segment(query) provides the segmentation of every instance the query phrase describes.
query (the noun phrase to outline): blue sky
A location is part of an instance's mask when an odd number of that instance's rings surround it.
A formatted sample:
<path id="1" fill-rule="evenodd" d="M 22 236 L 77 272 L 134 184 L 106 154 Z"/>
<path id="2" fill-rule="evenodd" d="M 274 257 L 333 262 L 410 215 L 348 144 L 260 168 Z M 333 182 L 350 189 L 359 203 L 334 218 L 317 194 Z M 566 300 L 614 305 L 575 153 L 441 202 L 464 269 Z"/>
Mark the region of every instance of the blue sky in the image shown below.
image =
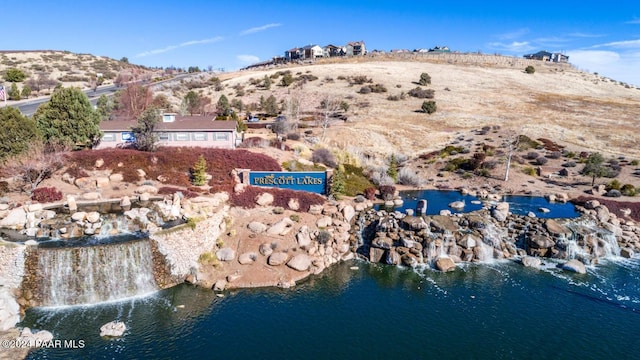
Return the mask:
<path id="1" fill-rule="evenodd" d="M 591 1 L 530 1 L 526 2 L 482 1 L 404 1 L 350 0 L 317 2 L 278 0 L 213 1 L 111 0 L 105 1 L 34 0 L 30 1 L 10 1 L 3 4 L 1 21 L 5 36 L 0 37 L 0 50 L 53 49 L 107 56 L 117 59 L 127 57 L 130 62 L 150 66 L 210 66 L 231 70 L 284 53 L 288 48 L 310 44 L 344 44 L 349 41 L 364 40 L 369 50 L 411 49 L 447 45 L 453 50 L 521 56 L 538 50 L 561 51 L 570 56 L 570 62 L 579 68 L 640 86 L 640 3 L 636 0 L 611 1 L 606 3 Z"/>

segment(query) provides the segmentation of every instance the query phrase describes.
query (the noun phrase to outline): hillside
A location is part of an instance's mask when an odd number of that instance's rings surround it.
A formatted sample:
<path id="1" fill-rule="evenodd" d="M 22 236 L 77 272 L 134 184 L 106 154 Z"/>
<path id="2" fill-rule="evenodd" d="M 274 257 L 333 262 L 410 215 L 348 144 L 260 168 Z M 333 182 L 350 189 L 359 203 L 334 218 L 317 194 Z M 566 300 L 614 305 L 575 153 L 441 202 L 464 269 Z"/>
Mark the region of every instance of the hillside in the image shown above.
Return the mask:
<path id="1" fill-rule="evenodd" d="M 290 99 L 299 101 L 302 113 L 318 112 L 320 101 L 326 97 L 348 102 L 347 121 L 333 121 L 327 133 L 327 142 L 336 147 L 353 152 L 384 154 L 398 152 L 413 155 L 438 149 L 455 138 L 456 133 L 489 126 L 516 130 L 533 138 L 544 137 L 585 149 L 598 150 L 610 155 L 640 156 L 640 138 L 637 133 L 640 110 L 640 90 L 604 77 L 579 71 L 567 64 L 554 64 L 503 56 L 452 54 L 436 57 L 404 56 L 390 56 L 354 59 L 260 70 L 252 70 L 220 75 L 221 85 L 209 86 L 211 75 L 203 75 L 200 87 L 196 84 L 189 86 L 212 98 L 212 109 L 221 94 L 241 100 L 245 105 L 256 106 L 261 96 L 267 97 L 273 94 L 281 105 Z M 431 85 L 422 88 L 435 89 L 436 113 L 428 115 L 420 111 L 423 100 L 408 96 L 396 101 L 387 100 L 390 95 L 399 96 L 418 86 L 417 82 L 424 71 L 432 77 Z M 349 77 L 363 76 L 371 80 L 371 85 L 380 84 L 388 91 L 380 93 L 359 94 L 362 85 L 350 84 Z M 184 84 L 176 87 L 165 86 L 156 90 L 166 93 L 177 106 L 188 89 Z M 296 81 L 289 87 L 279 86 L 282 71 L 290 71 Z M 271 77 L 272 84 L 267 91 L 261 84 L 265 76 Z M 533 74 L 524 73 L 524 67 L 531 63 L 537 71 Z"/>
<path id="2" fill-rule="evenodd" d="M 77 54 L 66 51 L 57 51 L 43 50 L 41 51 L 0 51 L 0 77 L 4 79 L 4 75 L 7 70 L 13 68 L 19 69 L 27 76 L 24 82 L 17 83 L 20 90 L 28 80 L 36 80 L 41 86 L 40 92 L 34 90 L 30 96 L 45 95 L 50 94 L 57 82 L 66 87 L 73 86 L 84 88 L 90 87 L 91 80 L 102 74 L 104 85 L 113 83 L 119 75 L 143 78 L 151 78 L 156 71 L 140 66 L 102 56 L 97 56 L 89 54 Z M 5 85 L 9 87 L 11 83 L 4 81 Z"/>

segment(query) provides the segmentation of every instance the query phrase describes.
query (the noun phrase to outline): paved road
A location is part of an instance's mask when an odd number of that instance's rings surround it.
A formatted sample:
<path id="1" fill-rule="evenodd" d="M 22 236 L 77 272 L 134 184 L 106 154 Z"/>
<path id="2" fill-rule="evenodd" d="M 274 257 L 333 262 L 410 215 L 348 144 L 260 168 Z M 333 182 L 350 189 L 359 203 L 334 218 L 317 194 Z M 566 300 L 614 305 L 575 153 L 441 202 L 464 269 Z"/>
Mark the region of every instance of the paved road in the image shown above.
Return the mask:
<path id="1" fill-rule="evenodd" d="M 44 97 L 36 99 L 22 102 L 15 105 L 25 116 L 32 116 L 36 111 L 39 106 L 43 103 L 49 101 L 49 97 Z M 92 105 L 96 105 L 98 99 L 101 95 L 112 96 L 119 88 L 114 85 L 106 85 L 108 86 L 99 87 L 96 91 L 90 90 L 83 90 L 87 95 Z M 151 84 L 154 85 L 160 84 L 167 81 L 178 80 L 183 78 L 195 74 L 181 74 L 176 76 L 171 79 L 158 82 Z"/>

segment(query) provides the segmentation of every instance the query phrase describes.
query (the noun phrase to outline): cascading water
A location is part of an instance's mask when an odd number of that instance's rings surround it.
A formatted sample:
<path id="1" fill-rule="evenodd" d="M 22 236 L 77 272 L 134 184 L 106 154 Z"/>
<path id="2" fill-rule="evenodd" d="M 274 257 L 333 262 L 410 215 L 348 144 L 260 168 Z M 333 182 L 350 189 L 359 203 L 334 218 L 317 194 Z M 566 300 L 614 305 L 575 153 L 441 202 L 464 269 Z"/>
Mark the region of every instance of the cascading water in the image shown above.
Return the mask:
<path id="1" fill-rule="evenodd" d="M 41 306 L 55 306 L 85 304 L 90 304 L 121 299 L 150 293 L 158 289 L 153 276 L 153 259 L 151 245 L 147 240 L 107 245 L 65 248 L 38 248 L 37 274 L 40 279 Z"/>
<path id="2" fill-rule="evenodd" d="M 579 259 L 592 258 L 617 258 L 620 254 L 620 249 L 615 234 L 598 227 L 594 222 L 588 222 L 583 221 L 579 222 L 572 222 L 565 224 L 572 232 L 572 236 L 567 239 L 567 257 Z"/>

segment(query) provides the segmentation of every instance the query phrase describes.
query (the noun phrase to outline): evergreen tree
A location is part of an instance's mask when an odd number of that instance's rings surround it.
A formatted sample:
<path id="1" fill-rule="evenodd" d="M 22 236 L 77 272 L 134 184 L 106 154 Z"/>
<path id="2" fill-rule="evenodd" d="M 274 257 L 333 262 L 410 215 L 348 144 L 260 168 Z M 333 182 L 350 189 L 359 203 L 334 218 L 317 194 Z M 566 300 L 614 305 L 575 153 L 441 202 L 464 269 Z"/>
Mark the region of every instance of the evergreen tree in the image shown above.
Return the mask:
<path id="1" fill-rule="evenodd" d="M 205 159 L 201 153 L 196 163 L 193 167 L 191 172 L 192 174 L 192 181 L 193 185 L 198 186 L 202 186 L 206 184 L 206 176 L 207 164 Z"/>
<path id="2" fill-rule="evenodd" d="M 79 88 L 71 87 L 69 88 L 59 88 L 54 92 L 49 101 L 39 107 L 33 117 L 36 121 L 38 129 L 42 135 L 44 142 L 52 144 L 61 144 L 70 145 L 77 148 L 90 147 L 100 139 L 101 133 L 99 129 L 100 117 L 99 113 L 94 109 L 86 95 Z"/>
<path id="3" fill-rule="evenodd" d="M 277 115 L 279 110 L 278 108 L 277 101 L 274 95 L 270 95 L 264 102 L 263 111 L 269 116 L 275 116 Z"/>
<path id="4" fill-rule="evenodd" d="M 592 186 L 594 186 L 596 178 L 602 177 L 608 175 L 609 171 L 604 162 L 603 156 L 599 152 L 590 154 L 585 163 L 585 165 L 582 171 L 582 175 L 592 176 Z"/>
<path id="5" fill-rule="evenodd" d="M 19 100 L 21 99 L 21 95 L 20 91 L 15 83 L 12 83 L 12 84 L 8 92 L 9 99 L 14 100 Z"/>
<path id="6" fill-rule="evenodd" d="M 27 97 L 28 99 L 31 93 L 31 88 L 27 85 L 25 84 L 21 92 L 21 96 L 26 99 Z"/>
<path id="7" fill-rule="evenodd" d="M 7 70 L 6 71 L 4 77 L 8 82 L 13 82 L 13 83 L 17 82 L 21 82 L 25 80 L 26 76 L 26 75 L 22 70 L 15 68 L 11 68 Z"/>
<path id="8" fill-rule="evenodd" d="M 396 183 L 398 179 L 398 166 L 397 161 L 394 154 L 392 154 L 389 161 L 389 167 L 387 171 L 387 175 L 392 178 Z"/>
<path id="9" fill-rule="evenodd" d="M 113 102 L 110 98 L 103 94 L 98 98 L 96 106 L 98 112 L 101 117 L 102 120 L 109 118 L 112 112 L 114 107 L 114 103 Z"/>
<path id="10" fill-rule="evenodd" d="M 155 132 L 156 125 L 161 122 L 161 116 L 159 110 L 151 108 L 144 111 L 138 119 L 136 127 L 132 128 L 135 138 L 135 148 L 142 151 L 154 151 L 158 140 L 158 136 Z"/>
<path id="11" fill-rule="evenodd" d="M 227 97 L 223 94 L 218 98 L 217 107 L 216 105 L 218 115 L 220 116 L 224 116 L 225 117 L 230 115 L 231 113 L 231 107 Z"/>
<path id="12" fill-rule="evenodd" d="M 265 90 L 270 90 L 272 82 L 269 76 L 265 75 L 263 82 L 263 86 Z"/>
<path id="13" fill-rule="evenodd" d="M 33 119 L 23 116 L 17 108 L 11 107 L 0 108 L 0 127 L 3 131 L 0 131 L 0 163 L 8 157 L 18 155 L 26 151 L 31 143 L 38 139 L 39 136 L 35 121 Z"/>
<path id="14" fill-rule="evenodd" d="M 419 85 L 426 86 L 430 84 L 431 84 L 431 78 L 429 74 L 425 72 L 421 74 L 419 82 Z"/>
<path id="15" fill-rule="evenodd" d="M 335 199 L 339 199 L 342 194 L 344 194 L 346 186 L 345 182 L 346 182 L 344 171 L 341 164 L 341 167 L 334 172 L 330 189 L 330 193 Z"/>
<path id="16" fill-rule="evenodd" d="M 432 100 L 428 100 L 430 101 L 424 101 L 421 108 L 422 108 L 422 111 L 428 114 L 432 114 L 432 113 L 436 112 L 437 108 L 436 102 Z"/>

